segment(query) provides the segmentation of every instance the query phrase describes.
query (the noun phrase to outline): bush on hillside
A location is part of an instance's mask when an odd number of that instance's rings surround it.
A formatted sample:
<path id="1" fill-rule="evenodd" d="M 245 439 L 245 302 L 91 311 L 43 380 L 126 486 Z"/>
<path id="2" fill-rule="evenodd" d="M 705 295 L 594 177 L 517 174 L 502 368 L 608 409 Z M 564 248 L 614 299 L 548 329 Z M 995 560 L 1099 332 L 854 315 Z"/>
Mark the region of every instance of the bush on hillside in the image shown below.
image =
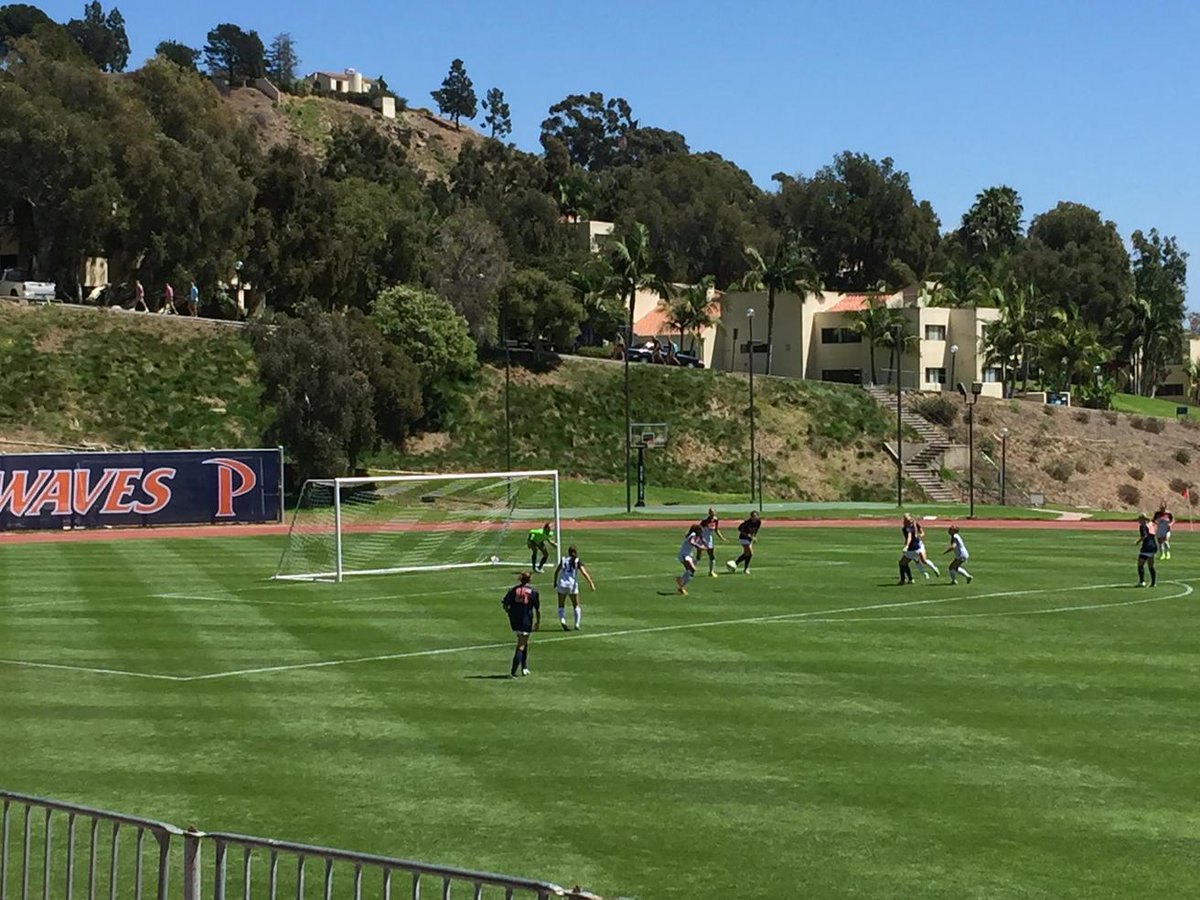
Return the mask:
<path id="1" fill-rule="evenodd" d="M 1145 474 L 1142 468 L 1135 466 L 1128 467 L 1127 474 L 1135 481 L 1139 481 L 1143 480 Z"/>
<path id="2" fill-rule="evenodd" d="M 953 425 L 957 419 L 959 412 L 958 405 L 948 398 L 939 394 L 923 396 L 911 402 L 909 406 L 912 411 L 933 423 L 945 427 Z"/>
<path id="3" fill-rule="evenodd" d="M 1155 417 L 1134 417 L 1130 419 L 1130 424 L 1133 428 L 1145 431 L 1154 434 L 1161 434 L 1165 429 L 1165 420 Z"/>
<path id="4" fill-rule="evenodd" d="M 1140 491 L 1136 486 L 1128 484 L 1123 484 L 1118 488 L 1117 493 L 1118 499 L 1127 506 L 1136 507 L 1140 505 L 1141 499 Z"/>
<path id="5" fill-rule="evenodd" d="M 1192 497 L 1197 489 L 1196 485 L 1180 478 L 1172 478 L 1170 482 L 1170 488 L 1173 493 L 1182 495 L 1186 489 L 1188 496 Z"/>
<path id="6" fill-rule="evenodd" d="M 1174 459 L 1182 465 L 1189 465 L 1192 457 L 1190 451 L 1185 448 L 1179 448 L 1174 454 Z"/>
<path id="7" fill-rule="evenodd" d="M 1060 459 L 1045 464 L 1044 471 L 1052 478 L 1057 481 L 1064 483 L 1068 482 L 1071 476 L 1075 471 L 1075 466 L 1069 459 Z"/>

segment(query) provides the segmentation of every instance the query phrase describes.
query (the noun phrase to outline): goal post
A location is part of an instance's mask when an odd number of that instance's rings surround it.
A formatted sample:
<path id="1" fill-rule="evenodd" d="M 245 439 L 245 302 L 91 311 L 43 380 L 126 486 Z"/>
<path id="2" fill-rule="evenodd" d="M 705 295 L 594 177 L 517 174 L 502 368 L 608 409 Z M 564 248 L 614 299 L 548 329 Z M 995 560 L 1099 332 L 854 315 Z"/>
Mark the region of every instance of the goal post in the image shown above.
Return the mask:
<path id="1" fill-rule="evenodd" d="M 274 580 L 339 582 L 351 576 L 374 575 L 528 564 L 526 532 L 550 521 L 556 541 L 562 544 L 558 470 L 397 475 L 308 480 L 296 504 Z"/>

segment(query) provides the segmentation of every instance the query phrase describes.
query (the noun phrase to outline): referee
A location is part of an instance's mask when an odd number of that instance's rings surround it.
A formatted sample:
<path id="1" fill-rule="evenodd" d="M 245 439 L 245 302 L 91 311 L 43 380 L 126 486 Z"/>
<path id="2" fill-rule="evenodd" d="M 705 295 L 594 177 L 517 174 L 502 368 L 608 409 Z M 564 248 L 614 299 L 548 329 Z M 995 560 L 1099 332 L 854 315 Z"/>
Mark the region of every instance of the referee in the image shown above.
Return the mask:
<path id="1" fill-rule="evenodd" d="M 538 591 L 529 585 L 531 578 L 530 573 L 521 571 L 517 584 L 508 590 L 502 601 L 502 606 L 508 615 L 511 629 L 517 636 L 516 650 L 513 657 L 510 677 L 516 677 L 519 669 L 522 675 L 529 675 L 528 660 L 528 645 L 530 634 L 540 627 L 540 608 Z"/>

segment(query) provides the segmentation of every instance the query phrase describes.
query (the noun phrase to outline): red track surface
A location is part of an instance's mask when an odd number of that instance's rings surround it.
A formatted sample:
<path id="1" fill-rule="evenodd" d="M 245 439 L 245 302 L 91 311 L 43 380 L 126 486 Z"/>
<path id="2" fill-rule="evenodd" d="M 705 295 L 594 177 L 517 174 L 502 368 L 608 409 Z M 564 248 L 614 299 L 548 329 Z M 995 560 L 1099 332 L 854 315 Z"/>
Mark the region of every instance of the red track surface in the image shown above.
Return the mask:
<path id="1" fill-rule="evenodd" d="M 61 542 L 177 538 L 199 538 L 286 535 L 288 525 L 259 525 L 175 526 L 86 530 L 26 531 L 0 533 L 0 545 Z M 1133 518 L 1129 522 L 1111 521 L 1007 520 L 957 520 L 969 523 L 972 529 L 1118 531 L 1133 528 Z M 898 519 L 767 519 L 764 524 L 770 528 L 898 528 Z M 593 530 L 619 530 L 661 528 L 685 528 L 694 523 L 691 518 L 666 520 L 567 520 L 573 528 Z M 421 530 L 438 528 L 444 530 L 467 530 L 475 527 L 474 523 L 442 523 L 428 526 L 394 526 L 395 530 Z M 379 526 L 363 525 L 347 529 L 351 531 L 380 531 Z M 947 525 L 956 521 L 952 518 L 938 518 L 937 523 Z"/>

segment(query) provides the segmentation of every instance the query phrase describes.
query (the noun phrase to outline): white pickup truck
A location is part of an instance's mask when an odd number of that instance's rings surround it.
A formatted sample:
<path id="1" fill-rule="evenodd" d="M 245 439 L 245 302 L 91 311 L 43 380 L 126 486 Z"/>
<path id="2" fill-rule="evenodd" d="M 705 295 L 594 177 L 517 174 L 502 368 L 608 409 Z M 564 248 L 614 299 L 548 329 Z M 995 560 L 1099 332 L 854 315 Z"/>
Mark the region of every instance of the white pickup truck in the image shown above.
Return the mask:
<path id="1" fill-rule="evenodd" d="M 55 299 L 56 287 L 55 283 L 39 282 L 27 280 L 23 271 L 19 269 L 5 269 L 0 275 L 0 298 L 13 298 L 33 302 L 50 302 Z"/>

